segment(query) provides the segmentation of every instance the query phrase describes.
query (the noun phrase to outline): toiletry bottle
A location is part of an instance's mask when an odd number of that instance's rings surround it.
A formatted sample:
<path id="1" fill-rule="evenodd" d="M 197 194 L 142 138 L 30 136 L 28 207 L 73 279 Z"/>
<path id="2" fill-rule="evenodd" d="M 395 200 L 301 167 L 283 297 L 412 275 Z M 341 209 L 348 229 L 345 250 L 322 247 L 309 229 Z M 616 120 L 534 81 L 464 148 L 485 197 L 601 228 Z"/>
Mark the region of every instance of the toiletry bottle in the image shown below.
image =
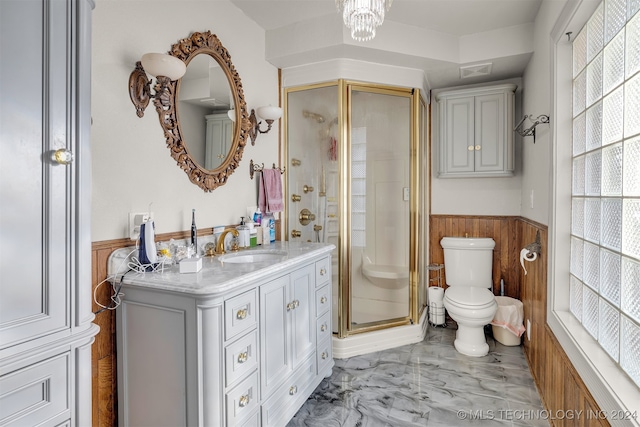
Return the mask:
<path id="1" fill-rule="evenodd" d="M 195 221 L 195 209 L 192 209 L 192 214 L 191 235 L 191 244 L 193 248 L 194 252 L 194 256 L 198 254 L 197 239 L 197 229 Z"/>
<path id="2" fill-rule="evenodd" d="M 276 234 L 275 225 L 275 219 L 272 213 L 266 212 L 263 219 L 263 226 L 268 230 L 268 234 L 265 233 L 265 237 L 268 235 L 268 239 L 265 239 L 265 244 L 275 242 L 275 232 Z"/>
<path id="3" fill-rule="evenodd" d="M 259 226 L 261 225 L 262 217 L 262 215 L 259 206 L 254 214 L 253 221 Z"/>
<path id="4" fill-rule="evenodd" d="M 235 228 L 238 230 L 238 245 L 240 249 L 246 248 L 250 246 L 250 232 L 249 227 L 245 224 L 244 217 L 241 217 L 240 225 Z"/>

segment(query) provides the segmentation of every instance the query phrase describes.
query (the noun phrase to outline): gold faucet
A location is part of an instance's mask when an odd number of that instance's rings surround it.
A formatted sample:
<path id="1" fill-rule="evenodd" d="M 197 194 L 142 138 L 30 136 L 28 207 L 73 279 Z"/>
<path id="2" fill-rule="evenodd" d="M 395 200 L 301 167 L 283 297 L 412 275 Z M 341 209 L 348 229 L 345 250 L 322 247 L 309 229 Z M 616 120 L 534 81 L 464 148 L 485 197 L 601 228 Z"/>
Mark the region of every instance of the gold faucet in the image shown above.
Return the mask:
<path id="1" fill-rule="evenodd" d="M 220 235 L 217 242 L 215 250 L 215 254 L 217 255 L 221 255 L 225 253 L 225 249 L 224 244 L 226 235 L 230 232 L 236 237 L 240 236 L 239 235 L 239 232 L 234 228 L 226 228 Z"/>

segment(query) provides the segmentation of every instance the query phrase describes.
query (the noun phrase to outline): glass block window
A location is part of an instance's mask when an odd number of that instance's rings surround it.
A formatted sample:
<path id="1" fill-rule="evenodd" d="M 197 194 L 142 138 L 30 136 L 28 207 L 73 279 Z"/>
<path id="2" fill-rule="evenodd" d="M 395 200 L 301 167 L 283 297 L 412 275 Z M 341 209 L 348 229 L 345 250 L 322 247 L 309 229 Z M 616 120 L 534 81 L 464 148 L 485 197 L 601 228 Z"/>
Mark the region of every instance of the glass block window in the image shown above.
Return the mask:
<path id="1" fill-rule="evenodd" d="M 570 311 L 607 353 L 636 384 L 640 386 L 640 23 L 639 2 L 635 0 L 604 0 L 573 42 L 573 114 L 572 207 L 570 285 Z"/>

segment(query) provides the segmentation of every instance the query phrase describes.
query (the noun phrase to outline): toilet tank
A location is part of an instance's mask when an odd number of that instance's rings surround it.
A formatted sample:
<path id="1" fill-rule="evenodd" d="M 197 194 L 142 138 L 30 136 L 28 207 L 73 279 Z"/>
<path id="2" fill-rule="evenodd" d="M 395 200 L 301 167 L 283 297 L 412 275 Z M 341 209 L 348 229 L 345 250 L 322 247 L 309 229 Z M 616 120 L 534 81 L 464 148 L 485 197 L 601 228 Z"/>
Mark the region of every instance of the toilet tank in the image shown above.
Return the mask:
<path id="1" fill-rule="evenodd" d="M 475 287 L 492 288 L 492 274 L 493 252 L 495 245 L 495 241 L 491 238 L 474 238 L 452 237 L 443 237 L 440 242 L 441 246 L 444 251 L 444 260 L 446 283 L 449 286 L 468 286 Z"/>

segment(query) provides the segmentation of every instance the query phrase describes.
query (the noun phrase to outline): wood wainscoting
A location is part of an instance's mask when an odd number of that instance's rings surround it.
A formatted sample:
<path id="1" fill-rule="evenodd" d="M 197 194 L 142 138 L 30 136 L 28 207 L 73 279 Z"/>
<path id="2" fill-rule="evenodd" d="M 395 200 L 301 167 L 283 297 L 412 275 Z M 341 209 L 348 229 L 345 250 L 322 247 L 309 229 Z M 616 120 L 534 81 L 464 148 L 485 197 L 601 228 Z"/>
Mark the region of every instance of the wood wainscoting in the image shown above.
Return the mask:
<path id="1" fill-rule="evenodd" d="M 604 419 L 588 418 L 586 413 L 600 411 L 598 406 L 546 323 L 547 297 L 547 265 L 548 231 L 546 226 L 521 217 L 471 216 L 450 215 L 430 215 L 430 263 L 443 263 L 443 251 L 439 243 L 441 238 L 445 236 L 492 237 L 495 241 L 493 274 L 494 280 L 494 294 L 499 294 L 499 282 L 502 277 L 505 282 L 505 295 L 519 299 L 523 302 L 525 324 L 528 319 L 531 323 L 531 339 L 524 338 L 524 352 L 545 407 L 549 411 L 549 415 L 560 414 L 549 421 L 555 426 L 606 426 L 610 424 Z M 519 263 L 520 250 L 528 244 L 534 242 L 539 231 L 543 254 L 535 261 L 526 263 L 527 275 L 525 275 Z M 572 416 L 583 410 L 581 417 L 572 419 L 562 416 L 566 410 L 572 410 Z"/>
<path id="2" fill-rule="evenodd" d="M 505 291 L 503 295 L 519 299 L 520 293 L 519 266 L 518 258 L 520 249 L 518 245 L 519 241 L 518 236 L 517 217 L 494 216 L 430 215 L 429 253 L 430 257 L 429 263 L 444 264 L 444 253 L 439 241 L 444 237 L 491 237 L 495 242 L 493 266 L 493 294 L 500 295 L 500 279 L 504 280 Z M 446 268 L 445 266 L 443 280 L 446 275 Z M 430 272 L 433 277 L 434 272 Z"/>
<path id="3" fill-rule="evenodd" d="M 494 293 L 499 294 L 500 278 L 505 280 L 505 295 L 523 300 L 525 322 L 528 318 L 531 323 L 531 340 L 524 338 L 524 351 L 545 407 L 552 414 L 562 410 L 583 410 L 583 416 L 577 419 L 551 419 L 553 426 L 608 426 L 607 420 L 587 419 L 585 415 L 589 410 L 600 411 L 596 403 L 546 323 L 547 279 L 547 227 L 521 217 L 438 215 L 430 215 L 429 263 L 444 263 L 443 253 L 439 243 L 443 236 L 492 237 L 496 242 L 494 253 Z M 117 382 L 115 328 L 115 311 L 104 311 L 96 316 L 95 322 L 101 329 L 92 348 L 93 410 L 93 425 L 100 427 L 117 427 Z M 131 246 L 135 243 L 127 238 L 93 243 L 92 250 L 92 283 L 93 289 L 107 277 L 107 263 L 109 255 L 116 249 Z M 534 241 L 538 230 L 541 236 L 542 256 L 535 262 L 526 263 L 528 273 L 526 277 L 519 264 L 519 253 L 521 248 Z M 110 301 L 111 286 L 106 283 L 101 285 L 96 294 L 99 301 L 105 305 Z M 166 241 L 188 237 L 188 231 L 158 235 L 157 240 Z M 199 235 L 211 234 L 211 229 L 199 230 Z M 100 308 L 94 303 L 94 312 Z"/>

